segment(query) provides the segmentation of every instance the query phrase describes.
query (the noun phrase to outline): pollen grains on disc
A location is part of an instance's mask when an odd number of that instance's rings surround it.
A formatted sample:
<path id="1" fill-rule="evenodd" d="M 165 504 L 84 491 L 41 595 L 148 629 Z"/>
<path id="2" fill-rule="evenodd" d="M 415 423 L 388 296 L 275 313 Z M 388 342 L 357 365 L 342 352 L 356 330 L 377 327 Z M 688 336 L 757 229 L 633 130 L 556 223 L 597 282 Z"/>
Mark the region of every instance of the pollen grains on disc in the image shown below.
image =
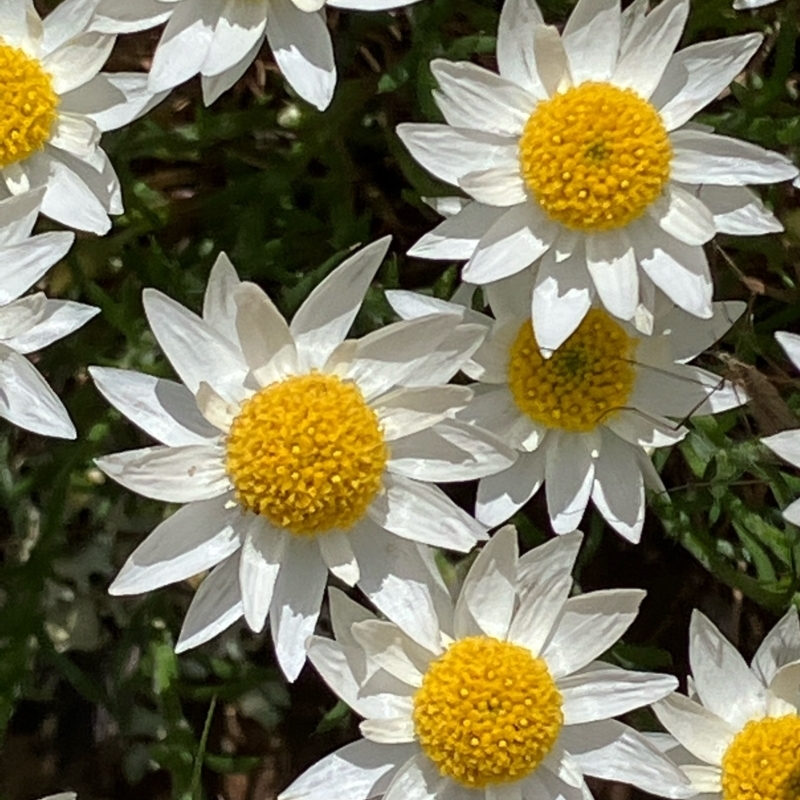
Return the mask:
<path id="1" fill-rule="evenodd" d="M 49 139 L 55 119 L 59 98 L 53 88 L 51 77 L 42 67 L 39 61 L 29 56 L 20 49 L 11 46 L 0 40 L 0 168 L 7 167 L 27 158 L 35 152 L 41 150 Z"/>
<path id="2" fill-rule="evenodd" d="M 563 725 L 562 698 L 544 661 L 533 656 L 530 651 L 518 645 L 489 637 L 477 636 L 456 641 L 441 657 L 431 663 L 413 700 L 413 720 L 417 739 L 423 751 L 442 774 L 467 787 L 478 788 L 517 781 L 532 773 L 549 753 L 556 741 Z"/>
<path id="3" fill-rule="evenodd" d="M 751 720 L 736 736 L 722 758 L 722 800 L 797 800 L 800 796 L 800 717 L 795 714 L 781 717 Z"/>
<path id="4" fill-rule="evenodd" d="M 575 332 L 547 360 L 542 356 L 534 339 L 531 321 L 523 323 L 510 349 L 508 372 L 508 384 L 517 408 L 533 420 L 548 427 L 587 433 L 626 405 L 632 391 L 636 375 L 632 362 L 637 342 L 602 309 L 591 309 Z"/>
<path id="5" fill-rule="evenodd" d="M 332 529 L 348 530 L 362 517 L 382 485 L 382 478 L 389 454 L 377 415 L 367 404 L 357 386 L 333 376 L 314 372 L 289 378 L 266 387 L 245 401 L 233 422 L 227 440 L 226 467 L 240 504 L 248 510 L 261 515 L 274 525 L 298 535 L 316 535 Z"/>
<path id="6" fill-rule="evenodd" d="M 606 83 L 586 82 L 539 103 L 527 121 L 519 143 L 521 173 L 529 189 L 549 217 L 571 229 L 587 232 L 606 231 L 623 227 L 640 217 L 661 193 L 669 178 L 672 150 L 667 131 L 656 108 L 629 89 L 622 89 Z"/>

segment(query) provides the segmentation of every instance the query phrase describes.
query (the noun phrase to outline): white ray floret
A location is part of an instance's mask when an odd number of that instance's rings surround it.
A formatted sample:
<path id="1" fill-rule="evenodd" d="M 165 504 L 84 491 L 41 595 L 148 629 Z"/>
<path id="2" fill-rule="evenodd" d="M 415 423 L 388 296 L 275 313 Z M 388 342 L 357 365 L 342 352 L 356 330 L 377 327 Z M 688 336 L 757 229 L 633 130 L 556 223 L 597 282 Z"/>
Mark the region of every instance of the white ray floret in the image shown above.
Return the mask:
<path id="1" fill-rule="evenodd" d="M 0 387 L 0 416 L 21 427 L 40 434 L 73 439 L 77 434 L 62 402 L 33 365 L 25 356 L 42 349 L 75 331 L 98 313 L 100 309 L 70 301 L 48 299 L 41 292 L 22 297 L 53 265 L 66 255 L 74 240 L 74 233 L 55 232 L 31 236 L 44 192 L 40 190 L 0 200 Z"/>
<path id="2" fill-rule="evenodd" d="M 312 637 L 308 656 L 332 690 L 360 715 L 363 738 L 342 748 L 309 769 L 281 794 L 278 800 L 322 800 L 332 794 L 357 800 L 383 796 L 384 800 L 556 800 L 591 800 L 584 775 L 661 788 L 670 798 L 691 796 L 689 781 L 643 736 L 612 718 L 643 705 L 648 697 L 665 697 L 678 683 L 672 676 L 629 671 L 595 660 L 621 637 L 635 618 L 645 592 L 627 589 L 597 592 L 569 598 L 572 569 L 582 537 L 578 532 L 554 540 L 519 558 L 515 530 L 509 526 L 496 533 L 470 568 L 455 605 L 440 582 L 430 584 L 428 601 L 410 609 L 405 616 L 382 621 L 335 590 L 331 590 L 331 612 L 335 640 Z"/>
<path id="3" fill-rule="evenodd" d="M 445 385 L 482 342 L 484 328 L 441 316 L 393 324 L 355 341 L 345 338 L 390 242 L 385 238 L 355 253 L 314 290 L 288 325 L 261 288 L 239 280 L 228 259 L 220 257 L 208 282 L 202 319 L 158 292 L 146 290 L 143 302 L 153 333 L 183 384 L 122 370 L 94 368 L 90 371 L 103 395 L 162 445 L 101 458 L 98 464 L 107 474 L 131 490 L 155 499 L 186 504 L 152 533 L 132 554 L 110 589 L 115 594 L 141 593 L 214 568 L 197 593 L 178 641 L 181 651 L 206 641 L 243 616 L 251 629 L 260 632 L 269 616 L 278 659 L 288 678 L 295 679 L 305 661 L 305 638 L 313 632 L 329 571 L 350 585 L 356 584 L 386 613 L 415 600 L 416 574 L 425 562 L 417 542 L 465 552 L 486 537 L 485 528 L 461 510 L 433 483 L 466 480 L 501 471 L 513 462 L 515 454 L 492 435 L 453 418 L 473 396 L 468 388 Z"/>
<path id="4" fill-rule="evenodd" d="M 331 102 L 337 79 L 331 36 L 326 23 L 325 6 L 357 10 L 377 11 L 395 8 L 404 3 L 400 0 L 264 0 L 135 0 L 92 0 L 97 7 L 93 28 L 104 31 L 123 32 L 146 29 L 167 21 L 167 25 L 156 51 L 150 75 L 150 86 L 153 92 L 173 88 L 197 74 L 201 74 L 204 102 L 209 105 L 241 78 L 267 40 L 280 71 L 298 95 L 323 111 Z"/>
<path id="5" fill-rule="evenodd" d="M 100 72 L 115 42 L 115 36 L 87 31 L 92 8 L 85 0 L 66 0 L 42 21 L 30 0 L 0 0 L 0 85 L 5 103 L 0 111 L 0 197 L 19 194 L 41 187 L 46 188 L 41 212 L 70 227 L 102 234 L 110 228 L 109 214 L 121 214 L 123 209 L 118 178 L 100 143 L 101 133 L 123 126 L 150 109 L 161 98 L 147 91 L 145 74 Z"/>
<path id="6" fill-rule="evenodd" d="M 645 517 L 645 488 L 665 491 L 648 455 L 653 449 L 680 442 L 688 430 L 679 423 L 691 415 L 717 413 L 739 405 L 747 400 L 743 391 L 714 374 L 686 363 L 723 336 L 745 309 L 744 302 L 714 303 L 712 318 L 702 320 L 672 306 L 663 295 L 654 301 L 655 314 L 646 320 L 653 333 L 645 337 L 631 324 L 614 319 L 602 308 L 587 308 L 587 316 L 558 350 L 543 357 L 533 341 L 529 302 L 532 278 L 527 272 L 485 287 L 495 320 L 471 311 L 463 318 L 490 328 L 485 342 L 463 370 L 477 381 L 475 398 L 459 416 L 492 432 L 520 453 L 518 460 L 506 471 L 480 480 L 475 516 L 490 527 L 508 520 L 544 485 L 551 522 L 557 534 L 577 528 L 590 499 L 609 524 L 622 536 L 634 543 L 639 541 Z M 402 318 L 411 318 L 437 310 L 443 314 L 464 315 L 461 307 L 406 292 L 388 292 L 389 301 Z M 545 306 L 534 302 L 535 314 L 542 313 Z"/>
<path id="7" fill-rule="evenodd" d="M 705 319 L 712 315 L 712 280 L 702 246 L 718 232 L 751 236 L 783 229 L 748 185 L 795 179 L 799 171 L 786 157 L 692 124 L 692 116 L 721 93 L 753 56 L 763 37 L 753 34 L 700 43 L 675 53 L 689 10 L 689 0 L 666 0 L 647 14 L 647 3 L 638 0 L 621 14 L 619 0 L 579 0 L 562 34 L 545 24 L 535 0 L 507 0 L 500 15 L 497 52 L 499 74 L 467 62 L 433 61 L 431 67 L 439 86 L 434 98 L 446 120 L 445 124 L 401 124 L 397 132 L 415 159 L 436 177 L 463 190 L 469 198 L 463 207 L 416 243 L 409 254 L 427 258 L 466 259 L 463 280 L 483 285 L 525 270 L 534 274 L 535 338 L 541 349 L 555 350 L 577 328 L 591 304 L 599 303 L 622 321 L 635 321 L 641 305 L 651 312 L 655 285 L 685 311 Z"/>
<path id="8" fill-rule="evenodd" d="M 789 429 L 760 440 L 775 453 L 796 467 L 800 467 L 800 429 Z M 775 337 L 794 366 L 800 371 L 800 336 L 787 332 L 776 332 Z M 800 500 L 796 500 L 787 507 L 783 512 L 786 519 L 796 525 L 800 525 Z"/>
<path id="9" fill-rule="evenodd" d="M 791 609 L 766 636 L 749 666 L 737 650 L 702 613 L 695 611 L 691 620 L 689 650 L 692 675 L 690 681 L 691 697 L 677 693 L 653 705 L 657 716 L 676 741 L 667 753 L 678 762 L 702 800 L 750 800 L 757 797 L 773 800 L 794 800 L 800 790 L 800 626 L 797 609 Z"/>

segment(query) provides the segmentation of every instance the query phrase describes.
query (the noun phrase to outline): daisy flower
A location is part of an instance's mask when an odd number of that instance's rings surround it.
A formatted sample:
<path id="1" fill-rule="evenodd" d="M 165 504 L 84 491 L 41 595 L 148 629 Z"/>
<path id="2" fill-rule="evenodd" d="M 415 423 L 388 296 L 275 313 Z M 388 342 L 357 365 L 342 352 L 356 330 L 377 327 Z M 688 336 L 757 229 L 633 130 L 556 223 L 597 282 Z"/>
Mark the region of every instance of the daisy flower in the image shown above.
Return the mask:
<path id="1" fill-rule="evenodd" d="M 0 386 L 0 416 L 18 426 L 40 434 L 71 439 L 75 438 L 76 431 L 61 401 L 25 355 L 41 350 L 79 328 L 100 311 L 96 308 L 70 301 L 48 299 L 41 293 L 20 297 L 69 251 L 74 239 L 74 233 L 55 232 L 31 236 L 45 190 L 39 190 L 0 201 Z"/>
<path id="2" fill-rule="evenodd" d="M 544 484 L 552 527 L 559 534 L 577 529 L 590 498 L 611 527 L 634 544 L 640 539 L 645 513 L 645 487 L 665 491 L 648 455 L 651 448 L 671 445 L 683 439 L 688 429 L 671 421 L 695 414 L 715 413 L 744 403 L 744 394 L 712 373 L 685 364 L 720 338 L 743 312 L 745 303 L 714 303 L 712 318 L 703 321 L 673 306 L 663 295 L 654 301 L 657 314 L 650 320 L 652 335 L 644 336 L 631 324 L 615 319 L 601 307 L 589 308 L 580 325 L 555 352 L 543 357 L 534 343 L 529 301 L 533 277 L 527 272 L 488 286 L 486 292 L 495 320 L 468 311 L 470 323 L 481 322 L 490 329 L 485 342 L 463 371 L 478 381 L 475 399 L 459 416 L 491 431 L 521 454 L 516 462 L 504 472 L 480 480 L 475 516 L 492 528 L 515 514 Z M 413 318 L 437 310 L 441 313 L 463 314 L 459 307 L 406 292 L 388 292 L 389 301 L 402 318 Z M 534 300 L 534 315 L 546 308 Z"/>
<path id="3" fill-rule="evenodd" d="M 305 660 L 305 639 L 313 632 L 329 571 L 349 585 L 357 584 L 378 607 L 388 612 L 416 601 L 415 569 L 427 559 L 417 542 L 465 552 L 486 537 L 485 528 L 451 502 L 433 482 L 469 480 L 505 469 L 516 455 L 492 435 L 452 418 L 471 400 L 471 389 L 445 385 L 480 344 L 485 329 L 443 316 L 396 323 L 356 340 L 344 339 L 390 243 L 385 238 L 359 251 L 334 271 L 311 294 L 288 325 L 266 294 L 254 284 L 240 281 L 224 255 L 218 260 L 208 284 L 202 319 L 157 291 L 145 290 L 144 307 L 155 337 L 183 384 L 118 369 L 92 368 L 91 373 L 104 397 L 162 444 L 101 458 L 97 465 L 123 486 L 151 498 L 185 505 L 152 532 L 130 557 L 109 590 L 114 594 L 141 593 L 213 569 L 196 593 L 178 641 L 179 652 L 206 641 L 242 616 L 253 631 L 262 631 L 269 613 L 278 660 L 288 678 L 295 679 Z"/>
<path id="4" fill-rule="evenodd" d="M 516 531 L 509 526 L 495 534 L 473 563 L 454 606 L 442 584 L 431 584 L 429 601 L 406 620 L 381 621 L 340 593 L 331 591 L 331 610 L 335 641 L 312 636 L 308 656 L 332 690 L 362 717 L 362 739 L 342 748 L 316 764 L 279 795 L 279 800 L 325 800 L 334 795 L 359 800 L 383 795 L 383 800 L 548 800 L 590 800 L 584 774 L 639 785 L 659 785 L 673 797 L 688 797 L 692 790 L 680 771 L 640 734 L 611 718 L 644 705 L 647 697 L 665 697 L 678 682 L 671 676 L 625 670 L 594 659 L 613 645 L 633 621 L 645 592 L 633 589 L 593 592 L 569 599 L 573 564 L 582 538 L 580 532 L 558 538 L 518 558 Z"/>
<path id="5" fill-rule="evenodd" d="M 241 78 L 267 39 L 278 68 L 298 95 L 323 111 L 331 102 L 337 79 L 331 36 L 327 26 L 324 8 L 327 0 L 136 0 L 93 0 L 97 5 L 94 29 L 115 32 L 147 29 L 169 20 L 156 50 L 150 74 L 150 87 L 154 92 L 172 88 L 201 73 L 204 102 L 209 105 Z M 402 0 L 328 0 L 330 7 L 374 11 L 390 9 L 406 3 Z"/>
<path id="6" fill-rule="evenodd" d="M 800 429 L 791 429 L 765 438 L 760 440 L 775 453 L 796 467 L 800 467 Z M 775 337 L 795 367 L 800 369 L 800 335 L 784 332 L 776 332 Z M 784 511 L 784 517 L 790 522 L 796 525 L 800 525 L 800 499 L 789 505 Z"/>
<path id="7" fill-rule="evenodd" d="M 689 11 L 689 0 L 665 0 L 648 14 L 646 1 L 638 0 L 621 14 L 619 0 L 579 0 L 562 34 L 544 24 L 535 0 L 507 0 L 501 12 L 498 35 L 499 75 L 468 62 L 435 61 L 430 65 L 439 87 L 434 96 L 447 124 L 402 124 L 397 132 L 415 159 L 435 176 L 462 189 L 472 200 L 418 242 L 409 254 L 430 258 L 467 258 L 463 280 L 482 285 L 528 269 L 535 277 L 533 293 L 544 310 L 534 311 L 536 341 L 542 349 L 555 350 L 575 331 L 596 299 L 613 315 L 625 321 L 633 320 L 640 305 L 652 303 L 654 284 L 681 308 L 704 319 L 712 316 L 712 280 L 702 246 L 718 232 L 750 235 L 783 229 L 747 185 L 796 178 L 798 169 L 782 155 L 687 124 L 694 114 L 716 97 L 742 69 L 762 41 L 758 33 L 700 43 L 674 54 Z"/>
<path id="8" fill-rule="evenodd" d="M 74 228 L 102 234 L 110 230 L 109 214 L 123 213 L 119 182 L 105 152 L 99 147 L 100 133 L 129 123 L 161 99 L 146 90 L 146 76 L 132 73 L 106 74 L 99 72 L 114 46 L 114 36 L 84 30 L 90 18 L 85 0 L 67 0 L 42 21 L 30 0 L 1 0 L 0 5 L 0 86 L 3 92 L 3 104 L 0 110 L 0 197 L 19 194 L 41 187 L 47 188 L 40 208 L 45 215 Z"/>
<path id="9" fill-rule="evenodd" d="M 690 681 L 691 698 L 677 693 L 653 705 L 656 716 L 682 747 L 667 751 L 677 760 L 701 800 L 796 800 L 800 795 L 800 626 L 797 609 L 791 609 L 766 636 L 749 667 L 740 654 L 705 616 L 695 610 L 691 621 L 689 651 L 692 674 Z"/>

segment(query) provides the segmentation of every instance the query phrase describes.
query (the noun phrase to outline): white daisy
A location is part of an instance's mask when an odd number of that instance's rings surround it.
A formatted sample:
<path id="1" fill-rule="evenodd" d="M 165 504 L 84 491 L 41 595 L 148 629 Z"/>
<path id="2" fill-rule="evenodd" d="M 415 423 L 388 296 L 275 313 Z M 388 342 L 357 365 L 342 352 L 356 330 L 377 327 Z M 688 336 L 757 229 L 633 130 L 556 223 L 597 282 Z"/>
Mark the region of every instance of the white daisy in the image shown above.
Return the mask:
<path id="1" fill-rule="evenodd" d="M 603 308 L 589 308 L 583 321 L 558 350 L 543 359 L 533 339 L 529 304 L 532 276 L 527 272 L 485 287 L 495 320 L 470 311 L 464 318 L 490 327 L 489 335 L 464 371 L 479 382 L 473 402 L 458 416 L 494 433 L 521 454 L 508 470 L 479 481 L 476 517 L 487 525 L 497 526 L 519 510 L 544 484 L 552 527 L 559 534 L 577 529 L 590 497 L 607 522 L 628 541 L 639 541 L 645 515 L 645 485 L 660 492 L 666 491 L 648 456 L 649 449 L 674 444 L 686 436 L 686 428 L 673 422 L 692 415 L 714 413 L 740 405 L 746 399 L 743 392 L 710 372 L 685 364 L 722 336 L 743 312 L 745 303 L 714 303 L 712 319 L 702 320 L 672 306 L 663 295 L 654 301 L 656 314 L 649 322 L 653 335 L 644 337 L 631 324 L 613 319 Z M 408 292 L 388 292 L 390 302 L 401 317 L 411 318 L 434 311 L 431 299 Z M 464 313 L 459 307 L 433 300 L 439 313 Z M 534 301 L 535 314 L 545 307 Z"/>
<path id="2" fill-rule="evenodd" d="M 784 431 L 760 440 L 775 453 L 795 466 L 800 468 L 800 428 Z M 800 370 L 800 335 L 784 332 L 776 332 L 775 337 L 795 367 Z M 783 512 L 786 519 L 796 525 L 800 525 L 800 499 L 790 504 Z"/>
<path id="3" fill-rule="evenodd" d="M 591 800 L 583 775 L 663 788 L 672 797 L 688 797 L 692 792 L 687 780 L 650 742 L 629 727 L 610 718 L 644 705 L 649 697 L 665 697 L 678 683 L 672 676 L 627 671 L 595 659 L 615 643 L 633 621 L 645 592 L 633 589 L 594 592 L 568 599 L 573 564 L 582 538 L 579 532 L 558 538 L 518 558 L 516 532 L 510 526 L 498 532 L 484 548 L 469 571 L 454 607 L 442 583 L 431 585 L 428 602 L 411 609 L 404 620 L 383 621 L 332 589 L 331 610 L 335 641 L 313 636 L 309 644 L 309 658 L 332 689 L 365 720 L 360 725 L 364 738 L 346 746 L 314 765 L 279 796 L 279 800 L 325 800 L 332 796 L 361 800 L 383 795 L 383 800 L 548 800 Z"/>
<path id="4" fill-rule="evenodd" d="M 535 276 L 534 295 L 543 309 L 534 312 L 536 341 L 542 349 L 556 350 L 578 326 L 595 299 L 620 320 L 633 320 L 640 304 L 652 311 L 653 283 L 687 312 L 708 319 L 711 315 L 712 282 L 702 245 L 717 233 L 756 234 L 781 230 L 780 224 L 746 185 L 792 179 L 799 171 L 785 156 L 687 124 L 694 114 L 716 97 L 742 69 L 762 42 L 759 33 L 700 43 L 673 54 L 688 14 L 690 0 L 666 0 L 647 15 L 647 2 L 638 0 L 621 14 L 619 0 L 579 0 L 562 34 L 544 24 L 535 0 L 507 0 L 501 14 L 498 35 L 499 75 L 471 63 L 436 60 L 430 65 L 440 88 L 434 96 L 447 124 L 402 124 L 398 133 L 417 161 L 437 177 L 464 190 L 473 200 L 419 241 L 409 254 L 430 258 L 468 258 L 462 277 L 470 283 L 486 284 L 530 268 Z"/>
<path id="5" fill-rule="evenodd" d="M 692 674 L 690 681 L 691 698 L 676 693 L 653 706 L 658 718 L 682 747 L 670 751 L 702 800 L 796 800 L 800 795 L 800 627 L 797 610 L 792 608 L 766 636 L 749 667 L 739 653 L 707 618 L 696 610 L 691 621 L 689 651 Z"/>
<path id="6" fill-rule="evenodd" d="M 146 76 L 133 73 L 105 74 L 100 72 L 114 44 L 115 36 L 85 31 L 90 9 L 84 0 L 67 0 L 42 21 L 30 0 L 0 0 L 0 88 L 4 94 L 0 113 L 0 197 L 19 194 L 40 187 L 47 187 L 41 209 L 44 214 L 71 227 L 103 234 L 110 228 L 109 214 L 123 213 L 118 179 L 104 151 L 99 146 L 101 133 L 129 123 L 161 99 L 146 90 Z"/>
<path id="7" fill-rule="evenodd" d="M 94 29 L 118 32 L 148 29 L 169 19 L 155 54 L 150 75 L 150 86 L 153 91 L 169 89 L 201 73 L 204 102 L 209 105 L 241 78 L 256 56 L 266 38 L 278 67 L 297 94 L 323 111 L 331 102 L 337 79 L 331 36 L 326 23 L 325 10 L 326 0 L 135 0 L 93 0 L 97 5 Z M 403 0 L 328 0 L 327 5 L 337 8 L 374 11 L 390 9 L 408 3 Z"/>
<path id="8" fill-rule="evenodd" d="M 464 552 L 486 537 L 485 528 L 451 502 L 433 482 L 469 480 L 507 468 L 516 455 L 491 435 L 452 418 L 472 398 L 471 389 L 445 385 L 481 343 L 485 329 L 440 316 L 393 324 L 357 340 L 344 339 L 389 245 L 384 238 L 351 256 L 311 293 L 289 326 L 263 291 L 253 284 L 241 282 L 224 255 L 217 262 L 208 285 L 202 319 L 156 291 L 145 290 L 144 305 L 153 333 L 184 385 L 133 372 L 95 368 L 90 373 L 108 400 L 163 445 L 101 458 L 98 466 L 121 484 L 148 497 L 186 505 L 160 525 L 132 554 L 111 587 L 112 594 L 139 593 L 181 580 L 216 566 L 197 592 L 180 635 L 179 651 L 208 640 L 242 616 L 254 632 L 263 629 L 268 613 L 279 662 L 290 680 L 297 676 L 305 660 L 305 638 L 314 631 L 328 570 L 351 586 L 356 584 L 386 612 L 415 601 L 414 566 L 422 559 L 417 542 Z"/>
<path id="9" fill-rule="evenodd" d="M 75 302 L 48 299 L 41 293 L 20 297 L 68 252 L 74 239 L 74 233 L 55 232 L 30 236 L 37 217 L 44 190 L 0 200 L 0 388 L 0 416 L 21 427 L 40 434 L 72 439 L 77 434 L 62 402 L 25 355 L 38 351 L 78 329 L 98 313 L 99 309 Z"/>

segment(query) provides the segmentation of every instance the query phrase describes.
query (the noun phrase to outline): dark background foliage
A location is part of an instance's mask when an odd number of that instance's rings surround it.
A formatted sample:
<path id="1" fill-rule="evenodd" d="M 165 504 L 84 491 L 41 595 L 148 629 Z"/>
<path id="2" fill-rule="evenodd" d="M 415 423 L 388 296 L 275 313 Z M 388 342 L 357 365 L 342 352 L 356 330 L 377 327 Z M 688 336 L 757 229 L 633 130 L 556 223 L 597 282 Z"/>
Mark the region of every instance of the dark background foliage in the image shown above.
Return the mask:
<path id="1" fill-rule="evenodd" d="M 103 140 L 123 181 L 126 211 L 104 239 L 82 234 L 68 258 L 43 283 L 49 294 L 96 304 L 103 312 L 83 329 L 35 358 L 76 419 L 78 441 L 54 442 L 3 425 L 0 434 L 0 799 L 27 800 L 70 787 L 83 799 L 268 799 L 315 759 L 357 736 L 357 722 L 308 667 L 292 687 L 279 676 L 269 640 L 238 627 L 178 659 L 172 647 L 194 587 L 188 583 L 134 598 L 111 598 L 106 587 L 132 548 L 170 511 L 106 481 L 91 459 L 151 442 L 103 402 L 85 372 L 88 364 L 113 365 L 168 376 L 171 370 L 155 346 L 142 312 L 141 290 L 151 285 L 197 310 L 211 265 L 221 249 L 229 254 L 243 278 L 259 282 L 288 315 L 353 246 L 392 233 L 393 249 L 356 323 L 361 334 L 393 319 L 381 289 L 400 286 L 448 297 L 458 281 L 458 265 L 407 258 L 405 250 L 438 220 L 420 197 L 449 194 L 410 159 L 393 130 L 402 121 L 438 120 L 428 64 L 432 58 L 469 59 L 493 68 L 499 0 L 425 0 L 405 11 L 374 14 L 328 11 L 341 78 L 333 104 L 323 115 L 291 96 L 265 49 L 237 86 L 210 109 L 202 108 L 197 81 L 179 88 L 147 118 Z M 767 189 L 766 197 L 786 225 L 786 234 L 747 239 L 720 236 L 708 247 L 719 299 L 745 299 L 752 311 L 701 363 L 744 383 L 754 399 L 748 409 L 690 422 L 691 434 L 678 448 L 655 455 L 670 497 L 651 497 L 642 545 L 628 546 L 591 511 L 582 523 L 587 535 L 576 578 L 581 590 L 632 585 L 649 590 L 639 619 L 608 658 L 625 666 L 685 673 L 688 618 L 698 606 L 749 656 L 777 615 L 800 600 L 800 535 L 779 513 L 800 491 L 800 478 L 758 443 L 758 437 L 797 424 L 799 378 L 771 337 L 775 330 L 800 330 L 800 191 L 784 185 Z M 797 0 L 783 0 L 754 14 L 732 12 L 729 0 L 695 0 L 682 45 L 758 29 L 767 37 L 747 73 L 700 117 L 718 130 L 796 156 L 800 140 Z M 108 70 L 146 69 L 159 32 L 121 38 Z M 551 536 L 541 496 L 516 518 L 525 549 Z M 550 0 L 541 3 L 548 21 L 563 24 L 573 3 Z M 597 786 L 599 796 L 619 800 L 643 796 L 625 787 Z M 469 508 L 475 487 L 457 486 L 453 496 Z M 443 560 L 449 578 L 456 584 L 465 564 Z M 645 728 L 655 724 L 647 711 L 632 720 Z"/>

